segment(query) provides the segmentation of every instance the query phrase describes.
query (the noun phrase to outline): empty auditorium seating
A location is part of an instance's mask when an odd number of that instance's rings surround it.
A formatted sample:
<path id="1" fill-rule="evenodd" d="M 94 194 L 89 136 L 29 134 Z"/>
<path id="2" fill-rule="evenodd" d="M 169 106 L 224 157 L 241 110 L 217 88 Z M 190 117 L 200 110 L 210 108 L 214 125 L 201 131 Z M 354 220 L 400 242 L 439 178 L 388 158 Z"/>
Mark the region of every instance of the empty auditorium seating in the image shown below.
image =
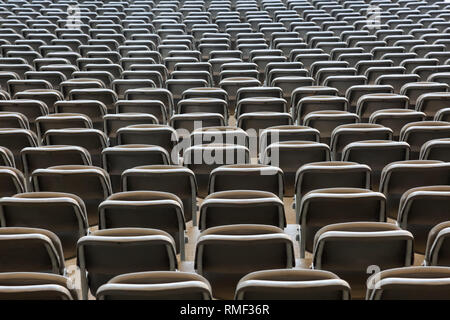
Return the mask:
<path id="1" fill-rule="evenodd" d="M 305 116 L 312 112 L 317 111 L 331 111 L 329 110 L 345 111 L 347 107 L 347 101 L 344 97 L 328 96 L 320 96 L 313 96 L 305 97 L 299 100 L 297 105 L 293 106 L 294 110 L 293 115 L 298 123 L 304 123 Z"/>
<path id="2" fill-rule="evenodd" d="M 448 299 L 449 234 L 448 198 L 450 179 L 450 4 L 442 0 L 116 0 L 0 0 L 0 299 L 118 300 L 123 299 L 286 299 L 341 300 L 436 299 Z"/>
<path id="3" fill-rule="evenodd" d="M 430 230 L 427 241 L 427 244 L 425 252 L 425 265 L 438 266 L 449 266 L 450 262 L 448 258 L 449 256 L 449 241 L 450 223 L 447 221 L 438 224 Z"/>
<path id="4" fill-rule="evenodd" d="M 424 254 L 428 235 L 431 229 L 438 224 L 449 220 L 446 209 L 448 201 L 450 187 L 446 186 L 425 186 L 410 189 L 404 193 L 400 201 L 398 218 L 398 225 L 402 228 L 409 231 L 414 235 L 415 243 L 415 251 Z"/>
<path id="5" fill-rule="evenodd" d="M 50 129 L 46 131 L 43 137 L 43 140 L 46 145 L 72 145 L 85 148 L 90 154 L 93 165 L 100 167 L 102 166 L 102 160 L 101 158 L 102 150 L 107 147 L 107 137 L 103 132 L 97 129 L 70 128 L 68 129 Z"/>
<path id="6" fill-rule="evenodd" d="M 434 93 L 426 93 L 422 94 L 417 98 L 415 106 L 416 110 L 426 113 L 426 120 L 433 120 L 436 114 L 439 110 L 447 108 L 447 104 L 450 100 L 450 94 L 446 92 L 438 92 Z"/>
<path id="7" fill-rule="evenodd" d="M 419 158 L 421 148 L 423 144 L 430 140 L 442 138 L 447 138 L 450 133 L 450 123 L 446 122 L 436 121 L 423 121 L 419 122 L 412 122 L 405 125 L 402 129 L 400 133 L 400 140 L 408 143 L 411 147 L 410 158 L 414 160 Z"/>
<path id="8" fill-rule="evenodd" d="M 317 189 L 309 192 L 303 197 L 299 206 L 296 206 L 297 216 L 297 221 L 300 225 L 300 256 L 305 258 L 305 251 L 313 252 L 314 237 L 318 230 L 330 224 L 348 222 L 363 221 L 386 222 L 385 209 L 385 197 L 380 193 L 366 189 L 356 188 L 327 188 L 325 189 Z"/>
<path id="9" fill-rule="evenodd" d="M 184 239 L 185 222 L 182 201 L 176 196 L 165 192 L 147 191 L 130 191 L 113 194 L 99 205 L 99 228 L 103 229 L 133 227 L 144 227 L 164 230 L 172 236 L 175 241 L 177 252 L 181 252 L 182 259 L 184 260 L 185 251 L 184 246 Z"/>
<path id="10" fill-rule="evenodd" d="M 30 147 L 37 147 L 39 144 L 36 134 L 30 130 L 26 129 L 2 128 L 0 131 L 0 146 L 5 147 L 11 151 L 13 155 L 16 167 L 20 170 L 23 170 L 23 163 L 20 157 L 20 153 L 23 148 Z"/>
<path id="11" fill-rule="evenodd" d="M 117 145 L 138 144 L 143 144 L 159 146 L 165 149 L 170 155 L 175 146 L 178 139 L 176 131 L 171 127 L 166 125 L 152 124 L 141 124 L 137 125 L 132 125 L 121 128 L 117 130 Z M 173 159 L 175 157 L 170 157 Z"/>
<path id="12" fill-rule="evenodd" d="M 22 172 L 16 168 L 5 166 L 7 167 L 0 167 L 0 182 L 1 180 L 0 189 L 0 194 L 2 197 L 6 197 L 14 195 L 26 191 L 26 181 L 24 176 Z"/>
<path id="13" fill-rule="evenodd" d="M 370 268 L 375 265 L 381 270 L 399 267 L 407 267 L 412 265 L 414 256 L 413 251 L 413 238 L 412 234 L 392 224 L 379 222 L 349 222 L 345 223 L 331 224 L 322 228 L 315 234 L 314 241 L 313 268 L 315 269 L 331 271 L 350 284 L 352 299 L 364 299 L 366 292 L 366 282 Z"/>
<path id="14" fill-rule="evenodd" d="M 392 130 L 381 125 L 375 124 L 369 124 L 358 123 L 354 124 L 348 124 L 339 126 L 333 130 L 331 138 L 331 143 L 332 157 L 335 161 L 341 159 L 342 153 L 344 148 L 350 143 L 362 140 L 392 140 Z"/>
<path id="15" fill-rule="evenodd" d="M 15 167 L 15 164 L 14 157 L 11 151 L 8 149 L 4 147 L 0 147 L 0 156 L 1 166 L 11 167 Z"/>
<path id="16" fill-rule="evenodd" d="M 345 187 L 370 189 L 370 168 L 366 165 L 359 164 L 352 162 L 328 161 L 305 164 L 297 171 L 295 181 L 295 192 L 297 205 L 299 205 L 301 200 L 304 195 L 313 190 L 333 187 Z"/>
<path id="17" fill-rule="evenodd" d="M 36 272 L 6 272 L 0 274 L 0 299 L 5 300 L 78 300 L 78 294 L 74 288 L 69 286 L 70 280 L 62 275 Z"/>
<path id="18" fill-rule="evenodd" d="M 175 244 L 173 239 L 169 234 L 162 230 L 139 228 L 119 228 L 113 229 L 98 230 L 80 239 L 77 246 L 77 263 L 81 270 L 81 281 L 83 298 L 86 299 L 89 291 L 94 295 L 99 287 L 104 284 L 117 275 L 134 272 L 159 270 L 164 271 L 174 271 L 177 267 L 177 261 L 175 253 Z"/>
<path id="19" fill-rule="evenodd" d="M 0 205 L 2 213 L 2 227 L 20 227 L 39 228 L 49 230 L 56 234 L 60 239 L 65 259 L 71 258 L 76 255 L 76 244 L 78 239 L 87 234 L 88 227 L 86 209 L 84 203 L 78 196 L 71 194 L 55 192 L 31 192 L 29 193 L 20 193 L 10 197 L 3 197 L 0 201 Z"/>
<path id="20" fill-rule="evenodd" d="M 0 229 L 0 250 L 3 257 L 0 267 L 1 272 L 42 272 L 63 275 L 65 266 L 62 246 L 58 237 L 52 232 L 44 229 L 21 227 L 6 227 Z"/>
<path id="21" fill-rule="evenodd" d="M 213 193 L 207 196 L 202 203 L 199 210 L 199 229 L 202 230 L 217 226 L 239 224 L 252 224 L 273 225 L 283 229 L 286 225 L 284 209 L 283 203 L 275 194 L 268 192 L 252 190 L 231 190 Z"/>
<path id="22" fill-rule="evenodd" d="M 444 138 L 440 139 L 436 139 L 430 140 L 424 143 L 420 151 L 420 160 L 439 160 L 447 162 L 450 160 L 449 155 L 449 138 Z"/>
<path id="23" fill-rule="evenodd" d="M 158 146 L 134 144 L 127 144 L 113 147 L 104 148 L 102 152 L 103 167 L 109 174 L 112 186 L 113 192 L 119 192 L 121 184 L 121 176 L 124 171 L 138 166 L 151 165 L 166 165 L 170 164 L 170 156 L 166 150 Z"/>
<path id="24" fill-rule="evenodd" d="M 237 286 L 235 300 L 334 300 L 346 300 L 350 299 L 350 288 L 347 282 L 341 279 L 334 274 L 323 270 L 277 269 L 279 270 L 269 270 L 253 272 L 243 277 L 239 282 Z"/>
<path id="25" fill-rule="evenodd" d="M 450 181 L 450 167 L 448 163 L 432 160 L 411 160 L 407 161 L 392 162 L 384 168 L 382 172 L 379 190 L 386 195 L 387 201 L 387 216 L 395 219 L 397 216 L 399 205 L 402 195 L 408 190 L 415 187 L 438 185 L 449 185 Z"/>
<path id="26" fill-rule="evenodd" d="M 202 232 L 199 237 L 196 245 L 195 268 L 198 273 L 206 278 L 211 284 L 213 296 L 217 298 L 228 299 L 232 299 L 237 285 L 240 279 L 245 275 L 253 271 L 268 269 L 291 268 L 295 265 L 292 240 L 278 228 L 274 226 L 256 225 L 248 224 L 250 225 L 236 225 L 222 226 L 210 228 Z M 215 255 L 219 250 L 222 255 Z"/>
<path id="27" fill-rule="evenodd" d="M 33 191 L 48 192 L 62 192 L 75 194 L 83 200 L 86 206 L 89 225 L 95 225 L 98 221 L 98 205 L 112 193 L 111 188 L 111 184 L 108 173 L 104 170 L 98 167 L 93 166 L 75 165 L 62 165 L 58 166 L 54 166 L 44 169 L 38 169 L 33 172 L 31 177 L 32 181 L 32 187 Z"/>
<path id="28" fill-rule="evenodd" d="M 46 132 L 51 129 L 59 129 L 82 128 L 90 129 L 94 127 L 93 126 L 92 122 L 88 116 L 82 114 L 63 113 L 51 114 L 45 116 L 41 116 L 36 119 L 36 129 L 39 139 L 42 139 Z"/>
<path id="29" fill-rule="evenodd" d="M 196 222 L 196 216 L 197 206 L 196 202 L 197 190 L 197 185 L 195 175 L 191 170 L 185 167 L 172 165 L 152 165 L 137 167 L 125 170 L 122 175 L 122 191 L 136 191 L 143 190 L 168 192 L 177 195 L 182 201 L 184 210 L 185 220 L 188 221 L 192 219 L 195 226 Z"/>
<path id="30" fill-rule="evenodd" d="M 367 288 L 366 299 L 375 300 L 448 300 L 449 286 L 448 278 L 450 269 L 443 267 L 406 267 L 384 270 L 372 276 L 367 280 L 371 285 Z"/>
<path id="31" fill-rule="evenodd" d="M 231 190 L 257 190 L 270 192 L 276 195 L 282 200 L 284 192 L 283 175 L 283 171 L 278 167 L 260 164 L 237 164 L 235 165 L 224 165 L 214 169 L 211 172 L 209 180 L 209 193 Z"/>
<path id="32" fill-rule="evenodd" d="M 349 161 L 368 165 L 371 169 L 371 177 L 372 189 L 376 191 L 379 189 L 379 184 L 382 170 L 387 165 L 393 162 L 407 160 L 409 160 L 410 147 L 406 142 L 402 142 L 385 140 L 363 140 L 350 143 L 346 145 L 342 152 L 342 161 Z"/>
<path id="33" fill-rule="evenodd" d="M 382 125 L 389 128 L 393 131 L 393 140 L 399 141 L 400 137 L 400 133 L 402 128 L 407 124 L 411 122 L 416 122 L 424 120 L 426 116 L 425 113 L 417 111 L 406 109 L 384 109 L 373 112 L 369 119 L 369 123 L 377 124 Z"/>
<path id="34" fill-rule="evenodd" d="M 208 281 L 198 274 L 185 272 L 161 271 L 150 271 L 148 272 L 139 272 L 120 275 L 113 278 L 99 288 L 96 295 L 99 300 L 153 300 L 210 300 L 212 295 L 210 285 Z"/>
<path id="35" fill-rule="evenodd" d="M 284 172 L 284 192 L 285 196 L 293 196 L 294 192 L 295 177 L 297 170 L 305 164 L 330 160 L 330 148 L 325 144 L 316 142 L 304 141 L 292 141 L 274 142 L 266 147 L 261 158 L 261 162 L 267 165 L 278 166 Z"/>
<path id="36" fill-rule="evenodd" d="M 198 195 L 201 197 L 205 197 L 208 193 L 208 186 L 209 176 L 212 170 L 222 165 L 231 164 L 242 164 L 249 163 L 249 157 L 250 157 L 248 148 L 240 145 L 220 144 L 213 143 L 211 144 L 207 144 L 189 147 L 184 151 L 184 159 L 183 161 L 187 168 L 191 169 L 195 174 L 198 187 Z"/>
<path id="37" fill-rule="evenodd" d="M 362 122 L 368 122 L 371 115 L 375 112 L 379 110 L 388 109 L 407 109 L 408 105 L 409 98 L 406 96 L 397 94 L 381 93 L 374 93 L 372 94 L 368 94 L 361 96 L 357 102 L 356 107 L 356 112 L 359 116 Z"/>

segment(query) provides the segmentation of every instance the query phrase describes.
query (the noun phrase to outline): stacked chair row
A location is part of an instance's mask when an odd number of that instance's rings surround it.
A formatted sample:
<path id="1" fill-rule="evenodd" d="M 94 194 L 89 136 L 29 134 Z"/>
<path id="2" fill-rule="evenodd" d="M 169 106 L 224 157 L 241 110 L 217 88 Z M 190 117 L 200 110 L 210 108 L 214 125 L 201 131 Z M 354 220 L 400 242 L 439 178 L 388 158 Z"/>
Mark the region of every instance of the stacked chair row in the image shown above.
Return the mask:
<path id="1" fill-rule="evenodd" d="M 0 299 L 270 299 L 450 299 L 450 43 L 450 5 L 445 1 L 275 0 L 184 0 L 80 1 L 14 0 L 0 4 Z M 80 273 L 81 297 L 75 283 L 70 283 L 70 259 L 75 259 Z M 295 211 L 294 236 L 286 214 L 292 201 Z M 193 261 L 187 260 L 186 241 L 196 247 Z"/>

